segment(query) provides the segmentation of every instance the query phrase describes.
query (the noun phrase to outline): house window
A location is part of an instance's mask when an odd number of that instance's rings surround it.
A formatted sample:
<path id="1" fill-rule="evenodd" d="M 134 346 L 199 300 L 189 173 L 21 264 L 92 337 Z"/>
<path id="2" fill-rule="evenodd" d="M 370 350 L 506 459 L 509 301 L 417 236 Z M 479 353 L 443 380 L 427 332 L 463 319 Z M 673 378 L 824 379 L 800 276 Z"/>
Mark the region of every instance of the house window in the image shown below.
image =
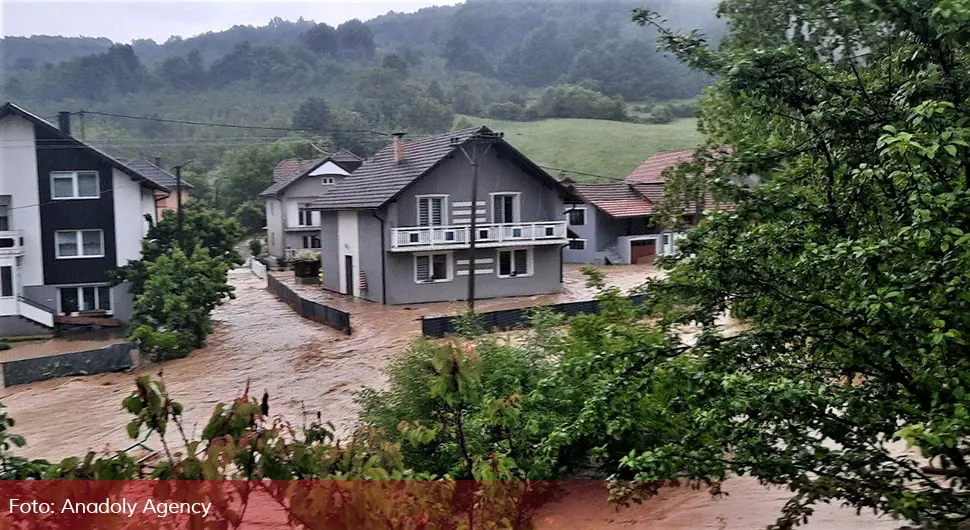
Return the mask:
<path id="1" fill-rule="evenodd" d="M 335 182 L 335 178 L 333 177 L 322 177 L 322 184 L 327 185 L 334 184 Z"/>
<path id="2" fill-rule="evenodd" d="M 97 171 L 74 171 L 72 172 L 53 172 L 51 175 L 51 195 L 53 199 L 77 199 L 98 198 L 100 194 L 99 181 L 99 176 Z"/>
<path id="3" fill-rule="evenodd" d="M 568 250 L 575 250 L 582 251 L 586 250 L 586 239 L 572 239 L 569 243 Z"/>
<path id="4" fill-rule="evenodd" d="M 501 194 L 492 194 L 492 222 L 497 224 L 502 223 L 511 223 L 518 222 L 519 214 L 519 193 L 503 193 Z"/>
<path id="5" fill-rule="evenodd" d="M 0 268 L 0 297 L 13 297 L 13 281 L 12 266 L 4 266 Z"/>
<path id="6" fill-rule="evenodd" d="M 321 239 L 317 236 L 303 236 L 303 249 L 317 249 L 321 248 Z"/>
<path id="7" fill-rule="evenodd" d="M 445 224 L 445 219 L 444 215 L 446 196 L 417 196 L 417 220 L 418 226 L 440 226 Z"/>
<path id="8" fill-rule="evenodd" d="M 498 276 L 504 278 L 527 276 L 532 275 L 532 252 L 528 249 L 508 249 L 508 250 L 498 250 L 498 259 L 499 263 L 498 272 Z"/>
<path id="9" fill-rule="evenodd" d="M 442 253 L 438 254 L 423 254 L 415 255 L 415 283 L 444 282 L 452 281 L 451 255 L 447 253 Z"/>
<path id="10" fill-rule="evenodd" d="M 575 208 L 577 209 L 569 210 L 567 213 L 568 224 L 571 226 L 585 226 L 586 222 L 586 208 Z"/>
<path id="11" fill-rule="evenodd" d="M 271 232 L 270 235 L 270 241 L 271 245 L 275 245 L 276 244 L 275 239 L 275 233 Z"/>
<path id="12" fill-rule="evenodd" d="M 10 210 L 9 204 L 5 202 L 0 203 L 0 231 L 5 231 L 10 230 L 10 224 L 9 220 Z"/>
<path id="13" fill-rule="evenodd" d="M 78 287 L 62 287 L 58 289 L 59 293 L 60 313 L 65 314 L 77 313 L 81 311 L 102 310 L 110 313 L 112 309 L 110 287 L 106 286 L 80 286 Z"/>
<path id="14" fill-rule="evenodd" d="M 56 238 L 55 245 L 56 257 L 60 259 L 75 258 L 85 258 L 104 257 L 103 240 L 103 232 L 100 230 L 73 230 L 71 231 L 58 231 L 54 234 Z"/>
<path id="15" fill-rule="evenodd" d="M 298 226 L 313 226 L 312 217 L 312 210 L 309 209 L 309 204 L 300 204 L 298 208 Z"/>

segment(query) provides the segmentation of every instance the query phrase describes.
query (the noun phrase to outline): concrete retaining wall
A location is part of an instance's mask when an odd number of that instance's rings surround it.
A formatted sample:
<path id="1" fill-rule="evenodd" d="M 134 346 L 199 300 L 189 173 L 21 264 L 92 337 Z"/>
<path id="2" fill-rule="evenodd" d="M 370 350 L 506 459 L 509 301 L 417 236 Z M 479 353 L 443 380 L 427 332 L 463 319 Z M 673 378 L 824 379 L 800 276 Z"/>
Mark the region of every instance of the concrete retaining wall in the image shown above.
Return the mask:
<path id="1" fill-rule="evenodd" d="M 2 364 L 4 387 L 61 377 L 123 371 L 132 368 L 132 353 L 137 344 L 125 342 L 93 350 L 6 362 Z"/>

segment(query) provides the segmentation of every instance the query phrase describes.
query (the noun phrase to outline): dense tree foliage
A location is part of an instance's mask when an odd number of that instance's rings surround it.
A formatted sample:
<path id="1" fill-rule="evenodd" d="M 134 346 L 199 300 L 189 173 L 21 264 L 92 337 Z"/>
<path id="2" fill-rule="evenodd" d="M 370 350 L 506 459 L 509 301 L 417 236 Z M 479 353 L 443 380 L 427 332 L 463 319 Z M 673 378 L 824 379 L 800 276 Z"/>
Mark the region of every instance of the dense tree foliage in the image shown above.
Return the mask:
<path id="1" fill-rule="evenodd" d="M 233 288 L 227 284 L 228 269 L 243 262 L 235 246 L 243 233 L 237 222 L 197 201 L 189 201 L 183 208 L 183 223 L 180 231 L 177 213 L 169 211 L 150 229 L 142 242 L 142 257 L 112 272 L 115 282 L 128 282 L 128 288 L 134 297 L 130 334 L 131 338 L 140 342 L 141 351 L 155 361 L 183 357 L 195 348 L 201 347 L 212 330 L 210 312 L 232 295 Z"/>
<path id="2" fill-rule="evenodd" d="M 311 96 L 298 106 L 294 112 L 292 122 L 292 126 L 297 129 L 321 133 L 326 133 L 333 123 L 330 108 L 325 99 Z"/>
<path id="3" fill-rule="evenodd" d="M 711 144 L 692 162 L 671 173 L 668 216 L 675 223 L 685 209 L 703 209 L 705 195 L 734 203 L 734 210 L 712 214 L 691 233 L 675 256 L 664 260 L 669 276 L 648 285 L 649 306 L 655 311 L 653 334 L 632 342 L 636 328 L 604 327 L 587 366 L 577 366 L 578 381 L 593 381 L 575 418 L 546 444 L 553 455 L 601 435 L 608 452 L 629 433 L 642 433 L 642 440 L 618 453 L 617 477 L 646 482 L 616 484 L 621 498 L 655 492 L 654 480 L 687 479 L 716 484 L 733 474 L 751 475 L 766 483 L 786 485 L 793 492 L 780 513 L 779 527 L 786 528 L 810 516 L 818 503 L 839 502 L 903 518 L 930 528 L 953 528 L 970 521 L 970 365 L 965 342 L 970 316 L 967 272 L 970 268 L 970 196 L 967 192 L 970 74 L 965 45 L 970 13 L 952 2 L 861 2 L 725 0 L 721 7 L 734 33 L 716 51 L 697 34 L 667 33 L 653 12 L 638 10 L 635 20 L 662 28 L 664 45 L 688 63 L 720 77 L 699 111 Z M 727 311 L 745 319 L 743 325 L 725 327 Z"/>

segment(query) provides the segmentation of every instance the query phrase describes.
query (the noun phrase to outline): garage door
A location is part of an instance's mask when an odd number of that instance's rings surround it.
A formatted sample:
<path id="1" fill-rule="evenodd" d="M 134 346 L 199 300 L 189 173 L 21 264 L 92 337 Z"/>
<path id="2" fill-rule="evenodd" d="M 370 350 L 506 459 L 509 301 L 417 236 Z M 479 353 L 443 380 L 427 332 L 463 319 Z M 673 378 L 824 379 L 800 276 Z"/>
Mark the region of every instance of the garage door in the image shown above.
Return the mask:
<path id="1" fill-rule="evenodd" d="M 631 241 L 631 263 L 637 264 L 640 263 L 652 263 L 657 251 L 656 239 L 645 240 Z"/>

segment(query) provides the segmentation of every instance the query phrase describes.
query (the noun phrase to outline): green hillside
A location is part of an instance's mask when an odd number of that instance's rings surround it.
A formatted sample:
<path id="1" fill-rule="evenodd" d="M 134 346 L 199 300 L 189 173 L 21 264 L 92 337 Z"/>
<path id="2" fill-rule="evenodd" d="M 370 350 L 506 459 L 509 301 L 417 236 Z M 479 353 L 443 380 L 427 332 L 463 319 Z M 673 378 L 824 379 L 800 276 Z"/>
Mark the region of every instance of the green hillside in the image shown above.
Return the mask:
<path id="1" fill-rule="evenodd" d="M 552 119 L 533 122 L 502 121 L 471 117 L 471 121 L 476 124 L 483 123 L 494 130 L 504 132 L 506 140 L 540 165 L 617 178 L 624 177 L 646 158 L 657 151 L 692 148 L 703 142 L 703 136 L 696 130 L 696 119 L 682 119 L 663 125 L 629 123 L 598 120 L 576 119 Z M 581 175 L 571 175 L 576 181 L 597 181 L 597 179 Z"/>

